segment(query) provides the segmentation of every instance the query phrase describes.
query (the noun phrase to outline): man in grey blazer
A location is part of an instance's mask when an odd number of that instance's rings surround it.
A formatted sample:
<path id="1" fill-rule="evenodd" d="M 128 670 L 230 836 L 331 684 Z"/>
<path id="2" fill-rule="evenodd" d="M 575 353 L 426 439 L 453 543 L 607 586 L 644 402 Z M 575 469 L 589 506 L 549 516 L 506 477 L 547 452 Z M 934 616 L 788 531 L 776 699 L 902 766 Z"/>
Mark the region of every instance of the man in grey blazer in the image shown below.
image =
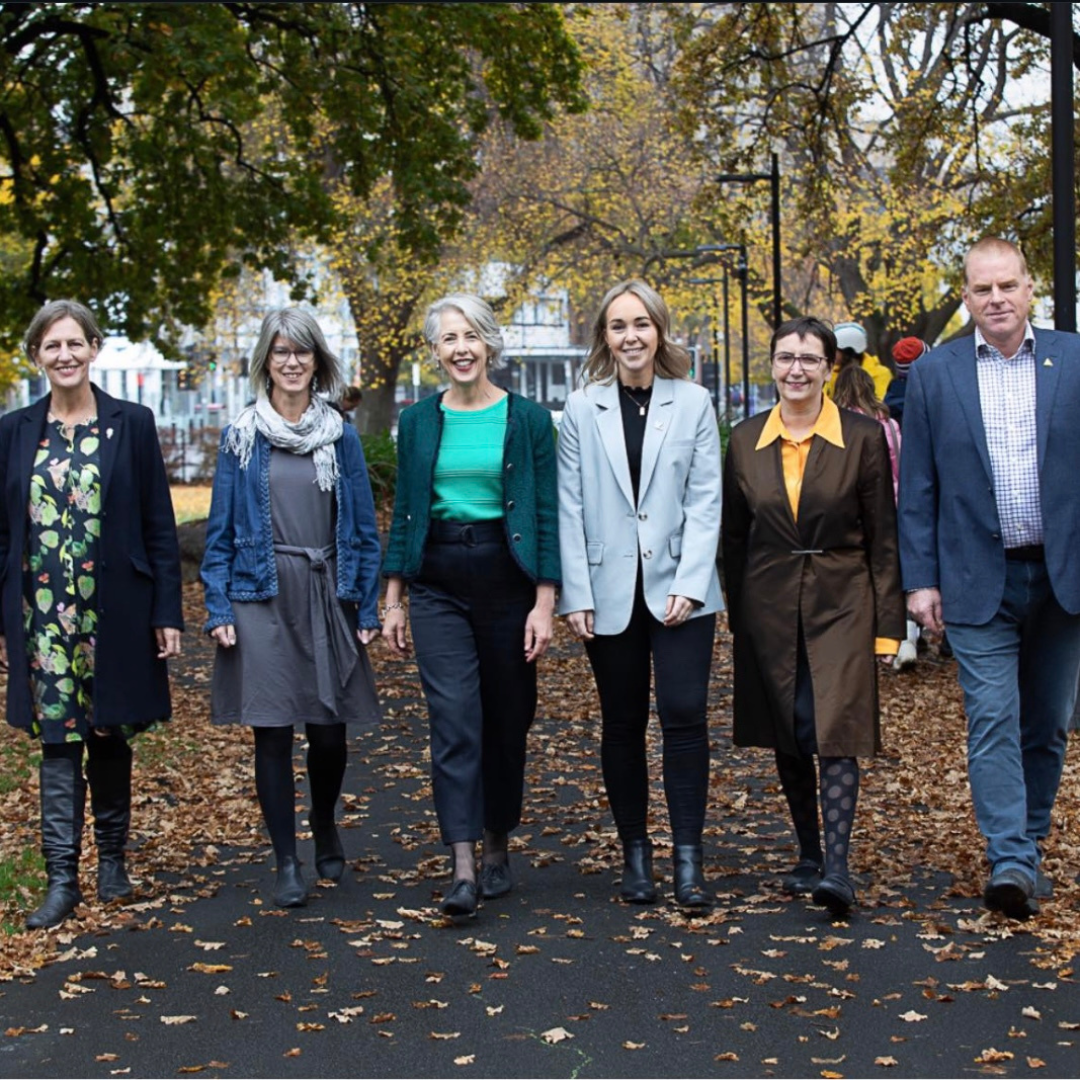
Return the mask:
<path id="1" fill-rule="evenodd" d="M 1011 243 L 992 237 L 979 241 L 966 255 L 963 299 L 975 325 L 975 334 L 940 346 L 913 366 L 907 387 L 899 507 L 901 566 L 910 615 L 933 632 L 945 629 L 958 662 L 968 721 L 968 771 L 977 822 L 984 836 L 992 873 L 984 892 L 985 906 L 1020 919 L 1038 911 L 1037 898 L 1050 896 L 1053 886 L 1039 868 L 1061 774 L 1080 665 L 1080 562 L 1074 556 L 1080 527 L 1080 335 L 1033 329 L 1028 319 L 1034 287 L 1021 252 Z"/>

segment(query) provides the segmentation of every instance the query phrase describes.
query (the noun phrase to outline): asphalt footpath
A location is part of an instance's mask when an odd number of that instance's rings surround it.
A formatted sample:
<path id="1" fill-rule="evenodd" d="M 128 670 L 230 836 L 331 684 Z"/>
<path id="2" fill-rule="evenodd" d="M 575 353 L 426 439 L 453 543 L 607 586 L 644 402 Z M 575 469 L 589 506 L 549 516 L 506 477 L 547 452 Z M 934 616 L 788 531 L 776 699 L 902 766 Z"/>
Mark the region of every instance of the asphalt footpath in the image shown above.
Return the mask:
<path id="1" fill-rule="evenodd" d="M 860 877 L 860 890 L 875 897 L 841 922 L 779 890 L 778 875 L 792 860 L 789 832 L 760 756 L 738 754 L 724 735 L 715 737 L 713 785 L 730 812 L 709 824 L 707 872 L 719 900 L 707 918 L 686 918 L 670 902 L 670 852 L 657 848 L 664 898 L 652 907 L 617 902 L 618 850 L 601 788 L 596 723 L 573 725 L 574 747 L 564 755 L 567 720 L 543 715 L 534 728 L 526 818 L 511 848 L 515 890 L 463 924 L 449 924 L 437 911 L 449 875 L 431 808 L 422 704 L 401 694 L 382 728 L 351 739 L 342 831 L 349 867 L 341 884 L 314 885 L 308 906 L 283 912 L 270 903 L 274 864 L 264 848 L 193 851 L 191 871 L 157 881 L 155 902 L 131 907 L 122 926 L 93 935 L 76 935 L 60 958 L 33 975 L 0 984 L 0 1077 L 617 1077 L 1080 1076 L 1080 987 L 1071 965 L 1046 962 L 1053 946 L 1026 926 L 985 914 L 975 897 L 957 896 L 947 873 L 914 871 L 897 889 L 882 889 Z M 300 852 L 313 879 L 313 851 L 305 833 Z M 719 686 L 712 707 L 723 710 L 727 689 Z M 665 818 L 656 789 L 658 837 Z"/>

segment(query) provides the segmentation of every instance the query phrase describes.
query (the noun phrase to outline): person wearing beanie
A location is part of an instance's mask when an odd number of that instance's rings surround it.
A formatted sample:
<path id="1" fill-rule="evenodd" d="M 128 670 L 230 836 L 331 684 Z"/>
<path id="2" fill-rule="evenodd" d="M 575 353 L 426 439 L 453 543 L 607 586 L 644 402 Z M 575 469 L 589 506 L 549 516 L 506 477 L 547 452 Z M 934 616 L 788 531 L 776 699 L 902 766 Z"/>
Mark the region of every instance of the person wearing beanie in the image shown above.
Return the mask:
<path id="1" fill-rule="evenodd" d="M 870 374 L 874 381 L 876 395 L 883 399 L 893 377 L 891 370 L 876 357 L 868 353 L 868 336 L 864 326 L 854 322 L 841 322 L 835 326 L 834 332 L 837 342 L 837 352 L 831 377 L 825 391 L 828 396 L 832 397 L 836 377 L 841 369 L 852 363 L 860 365 Z"/>
<path id="2" fill-rule="evenodd" d="M 884 398 L 885 405 L 889 408 L 890 415 L 902 428 L 904 400 L 909 369 L 916 360 L 930 351 L 928 344 L 918 337 L 911 336 L 900 339 L 893 347 L 892 353 L 896 374 L 890 383 Z"/>

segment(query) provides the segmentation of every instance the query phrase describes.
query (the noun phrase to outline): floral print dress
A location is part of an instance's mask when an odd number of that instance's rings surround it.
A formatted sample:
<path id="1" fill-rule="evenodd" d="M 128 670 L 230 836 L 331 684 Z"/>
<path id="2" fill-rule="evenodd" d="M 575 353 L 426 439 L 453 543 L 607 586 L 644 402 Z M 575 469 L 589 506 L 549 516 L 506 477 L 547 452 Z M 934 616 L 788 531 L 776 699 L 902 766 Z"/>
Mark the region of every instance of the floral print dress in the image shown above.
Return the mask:
<path id="1" fill-rule="evenodd" d="M 92 695 L 96 625 L 96 549 L 101 527 L 100 439 L 97 418 L 67 428 L 59 421 L 49 420 L 34 460 L 29 491 L 27 549 L 24 558 L 24 614 L 35 714 L 32 731 L 47 744 L 85 740 L 93 723 Z"/>

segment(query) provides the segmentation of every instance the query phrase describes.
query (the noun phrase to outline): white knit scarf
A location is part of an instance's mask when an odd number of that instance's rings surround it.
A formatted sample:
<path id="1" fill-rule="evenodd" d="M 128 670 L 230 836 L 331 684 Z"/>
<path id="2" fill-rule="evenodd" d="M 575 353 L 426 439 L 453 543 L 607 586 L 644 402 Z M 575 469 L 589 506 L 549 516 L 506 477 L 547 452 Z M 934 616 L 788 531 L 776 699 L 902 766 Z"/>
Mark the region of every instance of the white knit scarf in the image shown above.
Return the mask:
<path id="1" fill-rule="evenodd" d="M 312 454 L 316 472 L 316 482 L 322 491 L 334 490 L 338 474 L 337 459 L 332 445 L 343 435 L 343 419 L 341 414 L 320 397 L 313 395 L 310 404 L 297 422 L 290 422 L 275 410 L 266 396 L 260 394 L 254 405 L 246 407 L 231 425 L 225 443 L 225 448 L 237 455 L 241 469 L 246 469 L 250 463 L 256 431 L 261 432 L 273 446 L 301 455 Z"/>

